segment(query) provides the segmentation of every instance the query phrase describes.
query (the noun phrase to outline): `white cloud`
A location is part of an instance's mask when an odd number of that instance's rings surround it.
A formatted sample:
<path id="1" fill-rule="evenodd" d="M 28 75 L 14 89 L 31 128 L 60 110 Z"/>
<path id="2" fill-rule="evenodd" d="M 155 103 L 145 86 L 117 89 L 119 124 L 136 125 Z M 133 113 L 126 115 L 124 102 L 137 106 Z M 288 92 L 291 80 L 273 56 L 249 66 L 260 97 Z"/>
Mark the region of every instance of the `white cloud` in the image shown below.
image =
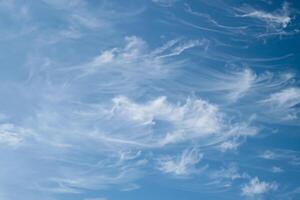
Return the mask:
<path id="1" fill-rule="evenodd" d="M 189 49 L 191 49 L 197 47 L 203 47 L 205 51 L 207 49 L 209 45 L 209 41 L 205 39 L 201 39 L 203 40 L 192 40 L 184 41 L 180 42 L 175 40 L 171 40 L 169 44 L 169 41 L 166 45 L 164 50 L 169 50 L 169 53 L 164 54 L 166 55 L 162 55 L 159 57 L 164 57 L 177 56 L 181 54 L 185 51 Z M 164 49 L 159 49 L 162 50 Z M 167 48 L 168 47 L 170 48 Z"/>
<path id="2" fill-rule="evenodd" d="M 100 56 L 95 58 L 94 62 L 95 66 L 103 63 L 114 62 L 121 62 L 128 63 L 134 60 L 134 59 L 138 59 L 141 57 L 145 57 L 144 53 L 146 53 L 147 47 L 147 46 L 146 42 L 142 39 L 138 37 L 134 36 L 128 36 L 124 38 L 125 42 L 125 46 L 122 48 L 114 48 L 110 50 L 104 51 L 104 52 L 100 54 Z"/>
<path id="3" fill-rule="evenodd" d="M 290 164 L 295 165 L 300 165 L 300 153 L 297 151 L 282 149 L 276 149 L 274 150 L 267 150 L 260 155 L 261 158 L 268 160 L 278 160 L 285 161 Z"/>
<path id="4" fill-rule="evenodd" d="M 286 2 L 284 2 L 281 9 L 279 9 L 273 12 L 268 12 L 260 10 L 251 10 L 248 12 L 240 16 L 241 17 L 248 17 L 255 18 L 262 21 L 271 26 L 275 26 L 275 27 L 279 26 L 283 28 L 286 28 L 291 21 L 293 19 L 290 17 L 290 13 L 289 4 Z"/>
<path id="5" fill-rule="evenodd" d="M 196 47 L 207 47 L 208 41 L 204 39 L 202 40 L 188 40 L 186 41 L 172 40 L 168 42 L 164 45 L 152 51 L 150 51 L 146 42 L 142 39 L 136 36 L 128 36 L 124 38 L 125 43 L 123 47 L 115 47 L 111 49 L 103 51 L 90 62 L 78 67 L 84 70 L 88 74 L 93 74 L 99 70 L 103 70 L 107 67 L 112 68 L 109 70 L 122 71 L 119 69 L 127 70 L 127 74 L 131 71 L 138 71 L 143 65 L 143 72 L 150 74 L 157 72 L 158 73 L 163 73 L 168 70 L 168 66 L 167 62 L 164 62 L 164 58 L 173 56 L 177 56 L 181 54 L 188 49 Z M 172 63 L 174 68 L 177 63 Z M 126 71 L 122 72 L 125 73 Z"/>
<path id="6" fill-rule="evenodd" d="M 229 68 L 225 71 L 221 71 L 213 68 L 203 68 L 202 73 L 198 75 L 199 81 L 198 87 L 199 91 L 206 92 L 210 92 L 214 94 L 219 94 L 215 98 L 217 99 L 228 100 L 229 103 L 237 103 L 244 100 L 264 98 L 266 94 L 270 93 L 270 91 L 274 91 L 279 90 L 285 87 L 288 83 L 292 82 L 296 75 L 289 73 L 273 73 L 268 71 L 260 73 L 258 73 L 249 68 L 239 68 L 235 69 Z"/>
<path id="7" fill-rule="evenodd" d="M 281 8 L 273 11 L 274 12 L 271 12 L 260 10 L 250 7 L 241 8 L 237 9 L 240 14 L 236 15 L 239 17 L 247 18 L 251 18 L 255 20 L 252 25 L 257 27 L 257 31 L 254 32 L 255 34 L 258 38 L 262 37 L 266 37 L 270 36 L 294 34 L 298 32 L 297 28 L 293 30 L 288 30 L 287 27 L 292 24 L 293 19 L 292 10 L 287 2 L 284 2 Z"/>
<path id="8" fill-rule="evenodd" d="M 62 183 L 55 184 L 55 183 L 53 184 L 49 184 L 51 185 L 44 186 L 41 184 L 36 184 L 35 183 L 34 190 L 39 191 L 55 193 L 62 194 L 79 194 L 83 192 L 79 189 L 73 188 L 66 185 Z"/>
<path id="9" fill-rule="evenodd" d="M 281 167 L 273 166 L 271 169 L 272 172 L 275 173 L 279 173 L 283 172 L 283 169 L 279 168 Z"/>
<path id="10" fill-rule="evenodd" d="M 233 103 L 237 102 L 237 101 L 250 93 L 254 87 L 256 87 L 258 83 L 262 81 L 262 77 L 259 76 L 255 73 L 249 68 L 237 70 L 228 70 L 226 73 L 219 71 L 211 69 L 203 69 L 203 80 L 199 86 L 200 91 L 217 92 L 221 92 L 228 101 Z"/>
<path id="11" fill-rule="evenodd" d="M 16 127 L 14 124 L 8 123 L 3 123 L 5 124 L 0 124 L 0 142 L 1 144 L 15 147 L 19 146 L 23 141 L 26 135 L 27 134 L 27 137 L 29 133 L 27 132 L 26 131 L 25 129 Z"/>
<path id="12" fill-rule="evenodd" d="M 272 94 L 266 99 L 260 102 L 266 105 L 270 108 L 269 112 L 275 117 L 285 121 L 294 120 L 298 119 L 298 116 L 299 110 L 294 107 L 300 103 L 300 89 L 295 87 L 290 87 L 292 88 L 287 88 L 280 91 Z"/>
<path id="13" fill-rule="evenodd" d="M 114 106 L 112 111 L 125 116 L 128 118 L 146 125 L 155 123 L 155 119 L 161 120 L 165 120 L 175 124 L 177 126 L 182 126 L 188 129 L 196 129 L 200 131 L 204 134 L 208 134 L 216 132 L 221 129 L 220 125 L 222 121 L 221 115 L 219 115 L 217 107 L 207 102 L 200 99 L 195 100 L 187 99 L 186 104 L 180 105 L 172 104 L 168 102 L 166 97 L 158 97 L 157 99 L 148 102 L 144 104 L 138 104 L 131 101 L 123 96 L 113 98 Z"/>
<path id="14" fill-rule="evenodd" d="M 126 161 L 135 159 L 139 157 L 140 157 L 142 152 L 140 151 L 135 152 L 129 151 L 123 151 L 119 152 L 120 154 L 120 161 Z"/>
<path id="15" fill-rule="evenodd" d="M 277 106 L 281 108 L 290 108 L 300 103 L 300 88 L 288 88 L 273 94 L 267 99 L 263 101 L 266 103 L 271 103 L 275 105 L 273 106 Z"/>
<path id="16" fill-rule="evenodd" d="M 216 179 L 228 179 L 233 181 L 234 180 L 246 178 L 250 177 L 247 174 L 243 173 L 241 174 L 238 169 L 236 165 L 232 164 L 227 167 L 228 168 L 223 168 L 213 173 L 212 172 L 211 178 Z"/>
<path id="17" fill-rule="evenodd" d="M 67 190 L 61 192 L 68 193 L 74 193 L 73 189 L 79 192 L 86 189 L 99 190 L 105 189 L 112 186 L 117 186 L 124 189 L 125 191 L 128 190 L 138 189 L 138 185 L 132 184 L 128 184 L 142 176 L 143 172 L 133 163 L 124 163 L 120 166 L 119 163 L 110 162 L 112 163 L 106 163 L 106 159 L 102 159 L 104 160 L 99 160 L 99 164 L 89 165 L 82 169 L 71 166 L 70 168 L 66 168 L 62 169 L 64 174 L 61 176 L 53 177 L 49 180 L 42 180 L 49 185 L 57 185 L 64 188 L 68 189 L 68 188 L 72 189 L 71 191 Z M 45 187 L 45 189 L 49 189 L 49 187 Z"/>
<path id="18" fill-rule="evenodd" d="M 130 36 L 132 37 L 125 37 L 125 46 L 122 48 L 111 48 L 113 49 L 103 51 L 100 55 L 95 57 L 92 62 L 87 64 L 86 68 L 88 68 L 85 70 L 90 70 L 93 68 L 100 67 L 104 67 L 108 64 L 119 64 L 117 63 L 124 64 L 129 64 L 135 60 L 140 58 L 138 57 L 142 55 L 142 54 L 146 44 L 142 39 L 135 36 Z"/>
<path id="19" fill-rule="evenodd" d="M 250 69 L 245 69 L 244 71 L 240 72 L 239 72 L 235 75 L 236 79 L 231 83 L 235 84 L 230 88 L 231 92 L 228 95 L 229 99 L 233 101 L 235 101 L 240 98 L 244 96 L 253 85 L 257 77 L 256 76 Z"/>
<path id="20" fill-rule="evenodd" d="M 205 145 L 207 145 L 226 141 L 232 137 L 236 140 L 240 137 L 252 136 L 257 133 L 257 129 L 250 127 L 245 123 L 238 123 L 232 124 L 226 121 L 225 114 L 219 111 L 217 106 L 201 99 L 192 99 L 188 98 L 184 104 L 177 103 L 177 104 L 169 102 L 166 97 L 159 97 L 153 100 L 143 103 L 136 103 L 123 96 L 120 96 L 113 99 L 113 106 L 110 112 L 109 116 L 115 119 L 117 118 L 121 121 L 121 125 L 127 121 L 127 124 L 134 123 L 134 127 L 138 126 L 145 129 L 144 131 L 143 139 L 141 133 L 128 135 L 125 139 L 134 138 L 134 141 L 130 141 L 133 143 L 141 144 L 160 147 L 169 144 L 188 141 L 192 139 L 197 139 L 202 138 L 202 141 L 197 140 Z M 166 128 L 159 130 L 155 129 L 156 124 L 161 122 L 166 123 Z M 221 146 L 225 149 L 237 147 L 237 145 L 233 145 L 229 146 L 229 141 Z"/>
<path id="21" fill-rule="evenodd" d="M 282 10 L 286 12 L 276 14 L 268 13 L 264 11 L 260 11 L 256 10 L 240 16 L 243 17 L 250 17 L 255 18 L 259 20 L 263 21 L 269 25 L 274 26 L 281 26 L 282 28 L 286 28 L 291 21 L 291 17 L 288 14 L 287 10 L 287 6 L 284 6 Z"/>
<path id="22" fill-rule="evenodd" d="M 248 184 L 244 185 L 242 188 L 242 195 L 252 197 L 257 195 L 261 195 L 270 191 L 274 191 L 277 190 L 278 186 L 278 184 L 274 182 L 270 183 L 262 181 L 261 181 L 256 177 L 250 180 Z"/>
<path id="23" fill-rule="evenodd" d="M 257 130 L 246 123 L 239 121 L 247 115 L 243 111 L 239 117 L 233 112 L 227 115 L 227 108 L 236 111 L 241 111 L 235 106 L 224 108 L 198 97 L 203 94 L 196 84 L 186 84 L 185 80 L 195 80 L 206 89 L 216 93 L 222 90 L 222 95 L 216 94 L 224 101 L 229 100 L 235 103 L 263 85 L 270 88 L 274 83 L 268 84 L 269 76 L 260 76 L 249 68 L 228 72 L 227 68 L 219 73 L 212 72 L 212 78 L 206 82 L 209 76 L 203 75 L 204 79 L 198 73 L 206 72 L 207 68 L 203 67 L 191 72 L 189 67 L 190 61 L 186 54 L 193 51 L 195 57 L 208 49 L 210 42 L 204 39 L 175 39 L 156 49 L 151 49 L 152 45 L 137 36 L 125 37 L 123 42 L 111 35 L 107 41 L 103 40 L 98 27 L 102 25 L 101 16 L 89 12 L 95 10 L 102 14 L 103 8 L 79 9 L 84 1 L 46 0 L 57 9 L 48 16 L 50 22 L 53 16 L 58 23 L 54 23 L 56 33 L 60 34 L 64 38 L 83 38 L 75 42 L 54 44 L 45 52 L 43 46 L 32 46 L 40 51 L 35 53 L 57 56 L 58 62 L 50 62 L 45 66 L 35 63 L 37 71 L 27 82 L 15 83 L 23 86 L 21 95 L 15 95 L 15 91 L 6 99 L 18 102 L 16 107 L 8 103 L 8 112 L 12 111 L 16 119 L 20 121 L 20 126 L 8 123 L 0 125 L 0 146 L 17 146 L 26 142 L 27 132 L 24 127 L 33 128 L 38 135 L 38 140 L 30 140 L 27 148 L 33 155 L 25 153 L 28 158 L 12 158 L 17 160 L 25 161 L 20 172 L 41 177 L 11 179 L 11 173 L 1 173 L 1 179 L 11 181 L 6 184 L 16 185 L 20 188 L 25 185 L 16 183 L 24 179 L 29 186 L 41 184 L 39 189 L 56 193 L 78 193 L 110 187 L 119 188 L 123 191 L 137 190 L 140 186 L 133 182 L 147 173 L 151 174 L 153 160 L 158 159 L 158 169 L 165 173 L 177 176 L 186 176 L 199 173 L 203 168 L 199 168 L 199 164 L 210 162 L 210 158 L 202 161 L 205 150 L 211 152 L 213 159 L 222 160 L 212 146 L 217 145 L 222 151 L 236 150 L 241 143 L 239 139 L 257 134 Z M 228 167 L 215 174 L 218 178 L 232 181 L 245 177 L 234 167 Z M 201 146 L 201 152 L 197 149 L 188 149 L 178 153 L 182 148 L 186 148 L 192 144 Z M 162 5 L 172 5 L 173 1 L 153 0 Z M 292 108 L 295 103 L 286 100 L 282 105 L 290 104 Z M 77 62 L 84 62 L 74 67 L 65 67 Z M 80 45 L 87 42 L 92 45 L 84 48 Z M 186 98 L 195 91 L 195 98 Z M 20 96 L 30 99 L 27 104 Z M 119 14 L 115 8 L 110 14 Z M 98 50 L 102 50 L 95 55 L 89 54 Z M 0 116 L 0 120 L 4 121 L 8 118 Z M 42 20 L 38 23 L 48 27 Z M 159 157 L 163 151 L 167 156 Z M 81 61 L 89 56 L 88 62 Z M 60 55 L 66 49 L 66 56 Z M 64 15 L 61 20 L 57 13 Z M 192 75 L 195 71 L 194 76 L 188 77 L 184 74 Z M 30 163 L 30 160 L 43 161 Z M 182 58 L 183 65 L 177 61 Z M 97 198 L 93 200 L 103 200 L 106 198 Z M 70 57 L 78 54 L 78 58 Z M 213 96 L 211 102 L 216 102 Z M 210 95 L 202 97 L 210 98 Z M 120 30 L 121 35 L 125 32 Z M 3 86 L 1 88 L 12 88 Z"/>
<path id="24" fill-rule="evenodd" d="M 140 81 L 144 81 L 154 79 L 158 79 L 165 76 L 170 68 L 169 63 L 167 63 L 161 58 L 156 54 L 157 50 L 150 51 L 146 42 L 142 39 L 138 37 L 134 36 L 129 36 L 124 38 L 124 45 L 120 47 L 114 47 L 110 49 L 103 50 L 100 54 L 96 56 L 89 62 L 82 64 L 78 66 L 67 68 L 66 70 L 76 71 L 79 70 L 77 76 L 83 78 L 89 76 L 103 74 L 104 77 L 115 76 L 114 80 L 109 82 L 105 81 L 104 83 L 98 85 L 110 85 L 111 87 L 119 82 L 123 86 L 129 82 L 137 84 Z M 177 63 L 173 62 L 173 67 L 175 67 Z"/>
<path id="25" fill-rule="evenodd" d="M 240 145 L 240 143 L 236 141 L 232 140 L 227 140 L 229 141 L 225 141 L 221 143 L 218 147 L 222 152 L 225 152 L 231 150 L 236 150 Z"/>
<path id="26" fill-rule="evenodd" d="M 276 158 L 277 158 L 277 157 L 276 153 L 273 152 L 269 150 L 265 151 L 262 155 L 259 156 L 262 158 L 272 160 Z"/>
<path id="27" fill-rule="evenodd" d="M 203 154 L 198 151 L 196 148 L 189 150 L 187 149 L 182 152 L 182 154 L 175 157 L 168 156 L 162 157 L 158 160 L 158 169 L 163 172 L 165 173 L 172 174 L 177 176 L 188 175 L 190 174 L 199 172 L 199 169 L 196 168 L 196 164 L 198 164 L 201 160 L 203 158 Z"/>

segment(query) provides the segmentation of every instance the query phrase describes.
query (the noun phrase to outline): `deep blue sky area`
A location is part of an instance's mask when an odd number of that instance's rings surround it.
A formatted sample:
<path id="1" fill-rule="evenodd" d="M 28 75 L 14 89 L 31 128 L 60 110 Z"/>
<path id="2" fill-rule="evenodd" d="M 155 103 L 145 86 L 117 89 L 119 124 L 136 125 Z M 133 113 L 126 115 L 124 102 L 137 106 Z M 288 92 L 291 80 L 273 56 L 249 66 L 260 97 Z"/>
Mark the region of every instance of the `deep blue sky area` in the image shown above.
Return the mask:
<path id="1" fill-rule="evenodd" d="M 300 42 L 300 1 L 292 0 L 104 0 L 0 0 L 0 196 L 0 200 L 211 200 L 219 199 L 230 200 L 295 200 L 300 199 Z"/>

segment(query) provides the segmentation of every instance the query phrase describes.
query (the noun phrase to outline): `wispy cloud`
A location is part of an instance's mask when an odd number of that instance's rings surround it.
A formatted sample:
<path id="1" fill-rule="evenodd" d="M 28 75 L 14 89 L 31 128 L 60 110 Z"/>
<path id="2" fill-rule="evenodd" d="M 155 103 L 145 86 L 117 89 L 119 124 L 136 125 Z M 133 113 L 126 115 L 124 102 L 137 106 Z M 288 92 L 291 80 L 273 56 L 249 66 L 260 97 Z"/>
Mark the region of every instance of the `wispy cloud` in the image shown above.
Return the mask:
<path id="1" fill-rule="evenodd" d="M 31 135 L 30 131 L 20 127 L 15 126 L 14 124 L 8 123 L 3 123 L 1 124 L 0 125 L 0 143 L 4 146 L 8 145 L 9 146 L 13 147 L 17 147 L 22 144 L 22 143 L 25 139 Z"/>
<path id="2" fill-rule="evenodd" d="M 282 7 L 282 9 L 272 13 L 267 12 L 258 10 L 249 11 L 248 13 L 239 16 L 242 17 L 246 17 L 255 18 L 264 22 L 269 26 L 276 28 L 277 27 L 282 28 L 286 28 L 291 21 L 292 20 L 290 16 L 289 10 L 289 6 L 287 2 L 285 2 Z"/>
<path id="3" fill-rule="evenodd" d="M 266 39 L 269 37 L 291 35 L 296 34 L 300 31 L 294 27 L 294 20 L 297 13 L 288 2 L 284 2 L 281 8 L 272 11 L 268 11 L 254 7 L 250 4 L 244 4 L 241 6 L 232 5 L 224 1 L 220 1 L 217 3 L 202 3 L 208 7 L 213 7 L 227 19 L 232 19 L 229 21 L 234 21 L 235 23 L 231 23 L 218 17 L 217 13 L 208 12 L 204 9 L 194 8 L 188 4 L 185 4 L 185 11 L 191 15 L 198 18 L 202 23 L 197 24 L 187 19 L 178 19 L 177 21 L 188 26 L 202 31 L 225 35 L 232 38 L 236 37 L 242 40 L 246 43 L 250 43 L 249 38 L 261 39 Z M 236 18 L 239 18 L 239 22 L 236 23 Z"/>
<path id="4" fill-rule="evenodd" d="M 298 110 L 297 106 L 300 102 L 300 89 L 295 87 L 290 87 L 292 88 L 287 88 L 280 91 L 272 94 L 266 99 L 261 101 L 261 103 L 268 105 L 269 105 L 270 111 L 274 116 L 278 118 L 284 120 L 294 120 L 298 119 L 298 114 L 299 110 Z"/>
<path id="5" fill-rule="evenodd" d="M 257 27 L 261 27 L 261 24 L 264 29 L 265 27 L 265 32 L 261 31 L 262 32 L 258 34 L 258 37 L 264 37 L 278 35 L 286 35 L 294 31 L 292 30 L 286 30 L 291 23 L 292 23 L 293 17 L 292 11 L 287 2 L 284 2 L 281 9 L 276 10 L 272 12 L 269 12 L 252 8 L 251 7 L 245 8 L 241 8 L 237 9 L 238 13 L 240 13 L 235 16 L 245 18 L 251 18 L 256 20 L 262 24 L 257 23 Z"/>
<path id="6" fill-rule="evenodd" d="M 152 84 L 154 80 L 162 80 L 170 75 L 175 75 L 178 68 L 182 66 L 182 64 L 179 59 L 169 59 L 166 57 L 179 55 L 185 50 L 194 46 L 185 47 L 178 47 L 182 44 L 179 44 L 174 46 L 169 43 L 152 50 L 148 47 L 148 43 L 141 38 L 136 36 L 129 36 L 124 38 L 123 45 L 104 50 L 98 55 L 97 55 L 88 62 L 82 64 L 61 69 L 62 74 L 63 73 L 71 72 L 73 75 L 73 79 L 77 78 L 76 82 L 88 82 L 92 79 L 95 80 L 95 90 L 108 93 L 119 94 L 129 93 L 139 88 L 141 92 L 149 87 L 155 88 L 156 83 Z M 97 76 L 107 77 L 100 80 L 95 78 Z M 144 85 L 144 89 L 140 87 Z"/>
<path id="7" fill-rule="evenodd" d="M 236 103 L 243 100 L 243 98 L 251 99 L 266 98 L 266 94 L 270 93 L 270 92 L 279 90 L 285 87 L 290 83 L 293 82 L 294 75 L 290 73 L 286 73 L 278 74 L 267 71 L 258 74 L 249 68 L 241 68 L 233 69 L 229 68 L 226 72 L 212 68 L 208 69 L 203 69 L 201 75 L 199 75 L 199 79 L 201 79 L 201 83 L 198 89 L 199 91 L 216 93 L 223 96 L 222 100 L 226 100 L 231 103 Z"/>
<path id="8" fill-rule="evenodd" d="M 245 152 L 259 139 L 260 130 L 270 130 L 274 123 L 290 121 L 298 125 L 300 94 L 296 72 L 291 74 L 288 67 L 282 70 L 296 56 L 296 52 L 269 52 L 258 48 L 269 48 L 268 43 L 262 44 L 257 38 L 283 34 L 296 33 L 296 11 L 286 3 L 277 10 L 257 9 L 256 5 L 240 6 L 239 2 L 229 3 L 223 0 L 211 1 L 202 0 L 188 4 L 178 0 L 126 1 L 44 0 L 27 3 L 14 0 L 0 1 L 1 27 L 0 35 L 3 47 L 0 53 L 3 69 L 0 74 L 0 111 L 0 157 L 2 166 L 0 172 L 0 199 L 4 190 L 4 199 L 35 199 L 73 197 L 89 200 L 106 200 L 96 195 L 104 190 L 110 191 L 115 190 L 127 195 L 131 191 L 143 188 L 144 180 L 139 180 L 159 173 L 158 181 L 170 178 L 180 178 L 169 185 L 183 182 L 189 183 L 185 188 L 199 192 L 199 184 L 205 186 L 204 192 L 226 195 L 238 188 L 243 184 L 242 194 L 248 197 L 255 197 L 277 189 L 278 183 L 262 181 L 249 175 L 252 166 L 243 166 Z M 264 152 L 259 159 L 285 161 L 289 167 L 279 164 L 260 167 L 271 174 L 284 175 L 291 172 L 287 168 L 300 165 L 300 157 L 298 151 L 274 149 Z M 254 138 L 248 145 L 244 145 L 250 137 Z M 269 58 L 269 53 L 277 55 Z"/>
<path id="9" fill-rule="evenodd" d="M 244 185 L 242 188 L 242 195 L 252 197 L 257 195 L 261 195 L 268 192 L 277 190 L 278 186 L 278 184 L 274 182 L 270 183 L 269 182 L 261 181 L 256 177 L 250 180 L 248 184 Z"/>
<path id="10" fill-rule="evenodd" d="M 256 78 L 256 75 L 251 72 L 251 71 L 246 69 L 245 71 L 238 73 L 237 72 L 236 80 L 232 80 L 232 83 L 235 82 L 234 87 L 233 84 L 231 88 L 229 88 L 229 92 L 231 89 L 231 92 L 228 96 L 229 99 L 233 101 L 235 101 L 245 95 L 249 89 L 251 89 Z"/>
<path id="11" fill-rule="evenodd" d="M 293 165 L 300 165 L 300 153 L 297 151 L 282 149 L 277 149 L 273 150 L 267 150 L 260 155 L 260 157 L 269 160 L 274 160 L 285 161 Z"/>
<path id="12" fill-rule="evenodd" d="M 175 157 L 168 156 L 162 157 L 158 160 L 158 169 L 163 172 L 166 173 L 172 174 L 176 176 L 180 176 L 189 175 L 193 173 L 198 173 L 204 169 L 200 169 L 196 168 L 196 166 L 201 160 L 203 156 L 203 154 L 198 151 L 198 150 L 194 148 L 192 149 L 188 149 L 184 150 L 181 154 Z"/>
<path id="13" fill-rule="evenodd" d="M 231 164 L 226 168 L 221 168 L 221 169 L 217 171 L 212 173 L 211 178 L 216 179 L 228 179 L 232 181 L 239 179 L 241 179 L 250 178 L 248 177 L 250 176 L 245 173 L 240 173 L 236 165 L 232 164 Z"/>
<path id="14" fill-rule="evenodd" d="M 227 140 L 229 141 L 225 141 L 221 143 L 218 147 L 222 152 L 224 152 L 232 150 L 236 150 L 240 145 L 241 144 L 237 141 L 233 140 Z"/>
<path id="15" fill-rule="evenodd" d="M 281 168 L 277 166 L 273 166 L 271 169 L 272 172 L 275 173 L 280 173 L 285 171 Z"/>
<path id="16" fill-rule="evenodd" d="M 111 71 L 118 70 L 124 70 L 123 74 L 124 73 L 136 73 L 140 70 L 142 65 L 145 73 L 153 74 L 159 77 L 159 73 L 163 75 L 166 71 L 170 69 L 169 65 L 172 64 L 176 66 L 176 62 L 170 63 L 170 64 L 162 59 L 164 58 L 181 55 L 184 51 L 196 47 L 205 47 L 208 43 L 208 41 L 204 39 L 202 40 L 186 40 L 188 41 L 171 40 L 164 45 L 155 49 L 152 51 L 149 49 L 147 43 L 143 39 L 136 36 L 128 36 L 124 38 L 125 42 L 124 47 L 116 47 L 102 52 L 97 56 L 90 62 L 74 68 L 80 68 L 85 71 L 85 74 L 90 74 L 103 71 L 109 67 Z M 158 72 L 155 74 L 153 73 Z"/>
<path id="17" fill-rule="evenodd" d="M 231 137 L 250 136 L 254 135 L 258 132 L 255 128 L 249 127 L 245 124 L 231 124 L 227 122 L 223 114 L 219 111 L 218 107 L 203 100 L 199 99 L 187 99 L 186 103 L 181 105 L 169 103 L 165 97 L 161 97 L 143 104 L 138 104 L 129 100 L 125 97 L 118 97 L 113 99 L 114 105 L 111 112 L 113 116 L 121 117 L 124 120 L 128 120 L 137 122 L 142 126 L 147 126 L 155 128 L 156 124 L 162 122 L 169 123 L 170 128 L 154 133 L 147 136 L 143 140 L 152 145 L 157 146 L 187 141 L 200 138 L 205 139 L 206 145 L 217 143 L 226 140 Z M 146 141 L 149 136 L 150 140 Z"/>
<path id="18" fill-rule="evenodd" d="M 263 101 L 267 103 L 272 103 L 280 107 L 290 108 L 296 105 L 300 102 L 300 89 L 298 88 L 288 88 L 273 94 L 267 99 Z"/>
<path id="19" fill-rule="evenodd" d="M 205 39 L 201 39 L 203 40 L 189 40 L 185 41 L 173 40 L 169 41 L 165 46 L 164 44 L 164 48 L 160 48 L 160 50 L 164 50 L 160 53 L 165 53 L 159 56 L 160 57 L 166 57 L 177 56 L 181 54 L 185 51 L 196 47 L 201 47 L 205 50 L 204 51 L 209 47 L 209 41 Z"/>

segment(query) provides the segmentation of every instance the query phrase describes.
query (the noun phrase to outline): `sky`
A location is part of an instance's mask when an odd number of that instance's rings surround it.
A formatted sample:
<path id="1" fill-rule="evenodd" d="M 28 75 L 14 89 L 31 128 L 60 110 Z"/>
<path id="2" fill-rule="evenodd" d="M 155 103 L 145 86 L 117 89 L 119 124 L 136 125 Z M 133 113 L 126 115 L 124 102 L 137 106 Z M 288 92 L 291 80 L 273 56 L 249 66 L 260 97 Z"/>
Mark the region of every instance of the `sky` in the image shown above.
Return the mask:
<path id="1" fill-rule="evenodd" d="M 300 199 L 300 36 L 300 1 L 293 0 L 68 0 L 0 0 L 0 196 L 1 200 L 182 200 L 248 199 L 253 200 Z"/>

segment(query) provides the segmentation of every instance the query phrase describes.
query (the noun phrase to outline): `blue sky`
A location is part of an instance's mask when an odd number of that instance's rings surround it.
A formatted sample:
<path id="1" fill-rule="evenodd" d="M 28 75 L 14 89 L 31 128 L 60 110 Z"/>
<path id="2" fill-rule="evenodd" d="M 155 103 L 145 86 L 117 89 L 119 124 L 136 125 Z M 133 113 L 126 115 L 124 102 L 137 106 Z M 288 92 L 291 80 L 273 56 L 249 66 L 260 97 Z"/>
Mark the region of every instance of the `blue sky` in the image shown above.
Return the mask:
<path id="1" fill-rule="evenodd" d="M 0 200 L 147 200 L 160 199 L 164 200 L 235 199 L 300 199 L 300 88 L 299 81 L 300 49 L 299 24 L 300 2 L 275 0 L 141 0 L 0 0 L 0 167 Z"/>

